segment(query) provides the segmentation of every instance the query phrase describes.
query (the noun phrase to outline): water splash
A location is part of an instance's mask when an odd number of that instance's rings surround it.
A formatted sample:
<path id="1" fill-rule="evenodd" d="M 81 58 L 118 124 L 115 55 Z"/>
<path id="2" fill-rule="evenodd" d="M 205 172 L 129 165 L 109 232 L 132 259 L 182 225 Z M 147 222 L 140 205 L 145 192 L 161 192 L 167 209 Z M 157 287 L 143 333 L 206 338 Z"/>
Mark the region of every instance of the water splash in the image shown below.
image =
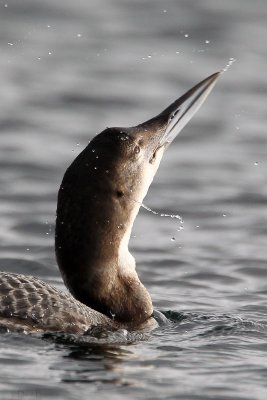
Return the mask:
<path id="1" fill-rule="evenodd" d="M 153 214 L 162 217 L 166 217 L 174 219 L 178 219 L 180 224 L 179 228 L 177 230 L 178 232 L 183 230 L 184 228 L 184 222 L 181 216 L 177 214 L 173 214 L 161 213 L 154 210 L 153 210 L 147 206 L 143 203 L 140 203 L 138 202 L 141 206 L 142 207 Z"/>
<path id="2" fill-rule="evenodd" d="M 223 73 L 227 71 L 231 66 L 233 63 L 237 61 L 237 59 L 231 57 L 226 65 L 221 71 L 221 73 Z"/>

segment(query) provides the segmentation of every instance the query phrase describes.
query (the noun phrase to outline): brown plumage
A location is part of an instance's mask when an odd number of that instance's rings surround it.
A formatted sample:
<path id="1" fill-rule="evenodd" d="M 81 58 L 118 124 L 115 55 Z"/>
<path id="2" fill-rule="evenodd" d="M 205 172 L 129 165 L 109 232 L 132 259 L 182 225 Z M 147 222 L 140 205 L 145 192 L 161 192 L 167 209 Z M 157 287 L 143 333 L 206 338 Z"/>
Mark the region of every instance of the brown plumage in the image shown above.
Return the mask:
<path id="1" fill-rule="evenodd" d="M 55 332 L 62 331 L 70 333 L 81 334 L 94 326 L 101 326 L 112 329 L 124 328 L 131 329 L 152 329 L 157 325 L 153 317 L 153 305 L 148 291 L 140 281 L 136 272 L 134 259 L 127 249 L 133 223 L 149 187 L 157 170 L 165 149 L 202 104 L 218 79 L 219 72 L 201 82 L 177 100 L 156 117 L 135 127 L 127 128 L 110 128 L 97 135 L 67 169 L 60 187 L 58 198 L 55 245 L 57 261 L 65 283 L 71 294 L 59 290 L 36 278 L 4 272 L 0 272 L 0 324 L 11 330 L 21 330 L 27 332 Z"/>

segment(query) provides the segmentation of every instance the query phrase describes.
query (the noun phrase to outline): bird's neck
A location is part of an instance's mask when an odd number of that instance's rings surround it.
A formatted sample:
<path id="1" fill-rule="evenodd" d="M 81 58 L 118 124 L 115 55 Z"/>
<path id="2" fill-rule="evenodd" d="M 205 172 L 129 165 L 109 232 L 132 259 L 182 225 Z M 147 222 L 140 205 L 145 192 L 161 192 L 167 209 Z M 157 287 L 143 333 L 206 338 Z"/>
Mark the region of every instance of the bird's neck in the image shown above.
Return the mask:
<path id="1" fill-rule="evenodd" d="M 79 182 L 77 182 L 77 190 L 69 180 L 68 172 L 64 178 L 59 194 L 56 227 L 56 252 L 58 264 L 65 282 L 73 296 L 88 306 L 101 312 L 119 321 L 139 324 L 149 318 L 153 311 L 150 295 L 139 279 L 135 269 L 135 261 L 128 249 L 128 245 L 133 223 L 140 207 L 139 203 L 131 200 L 126 196 L 122 199 L 110 198 L 105 192 L 109 187 L 104 184 L 96 190 L 85 188 L 80 194 L 78 190 Z"/>

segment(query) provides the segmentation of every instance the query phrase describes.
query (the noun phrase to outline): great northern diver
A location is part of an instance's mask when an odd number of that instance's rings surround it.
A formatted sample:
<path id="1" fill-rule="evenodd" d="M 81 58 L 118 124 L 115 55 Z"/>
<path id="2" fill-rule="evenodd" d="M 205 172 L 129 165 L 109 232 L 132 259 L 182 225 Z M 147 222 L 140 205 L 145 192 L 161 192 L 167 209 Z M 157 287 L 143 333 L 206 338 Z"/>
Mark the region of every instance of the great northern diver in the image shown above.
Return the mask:
<path id="1" fill-rule="evenodd" d="M 81 334 L 95 326 L 100 326 L 113 329 L 125 328 L 129 330 L 151 329 L 158 325 L 153 316 L 153 307 L 150 295 L 139 279 L 135 267 L 135 260 L 127 249 L 133 223 L 158 167 L 165 150 L 202 104 L 214 86 L 221 72 L 217 72 L 199 83 L 155 117 L 137 126 L 128 128 L 108 128 L 96 136 L 78 156 L 66 171 L 59 190 L 57 212 L 55 242 L 56 258 L 65 283 L 70 293 L 61 291 L 34 277 L 5 272 L 0 272 L 0 325 L 12 331 L 37 332 L 63 332 Z"/>

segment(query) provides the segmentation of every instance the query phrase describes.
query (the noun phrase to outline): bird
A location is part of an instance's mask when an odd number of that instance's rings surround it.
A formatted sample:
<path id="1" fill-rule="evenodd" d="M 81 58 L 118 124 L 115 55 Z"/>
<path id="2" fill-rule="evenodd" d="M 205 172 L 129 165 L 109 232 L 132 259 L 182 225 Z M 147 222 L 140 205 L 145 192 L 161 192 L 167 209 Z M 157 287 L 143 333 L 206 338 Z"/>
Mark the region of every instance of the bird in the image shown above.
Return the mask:
<path id="1" fill-rule="evenodd" d="M 122 329 L 133 331 L 151 330 L 158 326 L 159 312 L 154 310 L 150 294 L 138 277 L 134 258 L 127 248 L 133 224 L 143 200 L 156 173 L 163 155 L 171 143 L 196 112 L 208 96 L 222 72 L 216 72 L 200 82 L 176 100 L 159 114 L 145 122 L 133 127 L 115 127 L 107 128 L 93 138 L 67 169 L 64 175 L 58 194 L 55 234 L 55 250 L 57 263 L 63 279 L 68 291 L 62 291 L 35 277 L 7 272 L 0 272 L 0 326 L 9 331 L 29 333 L 61 332 L 81 335 L 96 327 L 113 330 Z"/>

